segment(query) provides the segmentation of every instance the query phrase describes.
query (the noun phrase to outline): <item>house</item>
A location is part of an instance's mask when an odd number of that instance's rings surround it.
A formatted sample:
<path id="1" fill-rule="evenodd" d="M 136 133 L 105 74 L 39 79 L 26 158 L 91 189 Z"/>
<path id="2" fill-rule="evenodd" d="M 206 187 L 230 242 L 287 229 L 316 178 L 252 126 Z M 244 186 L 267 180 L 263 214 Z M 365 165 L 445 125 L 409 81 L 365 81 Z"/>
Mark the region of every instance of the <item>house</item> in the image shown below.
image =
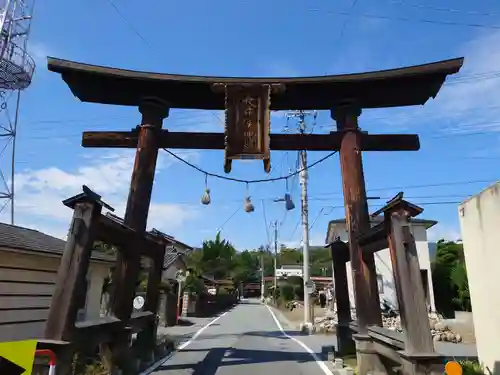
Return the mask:
<path id="1" fill-rule="evenodd" d="M 152 229 L 150 233 L 164 238 L 168 244 L 167 244 L 165 253 L 163 270 L 162 281 L 175 281 L 177 273 L 180 271 L 185 271 L 187 267 L 185 261 L 185 256 L 189 254 L 194 248 L 176 239 L 172 236 L 166 234 L 156 229 Z"/>
<path id="2" fill-rule="evenodd" d="M 58 269 L 65 245 L 65 241 L 32 229 L 0 223 L 0 342 L 43 337 L 45 324 L 48 315 L 55 284 Z M 78 320 L 98 318 L 100 314 L 100 308 L 101 296 L 104 279 L 108 277 L 110 268 L 114 263 L 114 259 L 108 256 L 94 252 L 91 259 L 87 279 L 87 296 L 78 314 Z"/>
<path id="3" fill-rule="evenodd" d="M 438 223 L 436 221 L 421 219 L 412 219 L 410 223 L 410 229 L 415 239 L 419 262 L 428 307 L 431 311 L 435 311 L 435 305 L 431 269 L 429 244 L 427 238 L 427 230 Z M 393 276 L 392 266 L 389 249 L 385 249 L 375 253 L 375 263 L 377 274 L 377 278 L 379 293 L 381 301 L 385 300 L 390 305 L 397 309 L 397 299 Z M 328 244 L 332 243 L 338 236 L 343 242 L 348 242 L 348 233 L 345 219 L 338 219 L 329 222 L 327 236 L 326 240 Z M 350 262 L 347 263 L 348 284 L 351 306 L 355 307 L 354 298 L 354 292 L 352 278 L 352 274 Z M 371 226 L 378 224 L 382 221 L 381 216 L 372 219 Z"/>
<path id="4" fill-rule="evenodd" d="M 303 273 L 303 267 L 300 263 L 296 265 L 283 265 L 279 268 L 276 269 L 276 274 L 277 278 L 285 278 L 293 276 L 300 277 L 302 277 Z"/>
<path id="5" fill-rule="evenodd" d="M 186 270 L 186 266 L 184 259 L 186 255 L 193 251 L 193 247 L 192 247 L 157 229 L 153 228 L 149 233 L 162 238 L 167 242 L 164 260 L 162 281 L 175 281 L 178 270 Z M 123 219 L 107 211 L 106 216 L 122 225 L 124 223 Z M 144 262 L 144 267 L 146 267 L 146 262 Z"/>

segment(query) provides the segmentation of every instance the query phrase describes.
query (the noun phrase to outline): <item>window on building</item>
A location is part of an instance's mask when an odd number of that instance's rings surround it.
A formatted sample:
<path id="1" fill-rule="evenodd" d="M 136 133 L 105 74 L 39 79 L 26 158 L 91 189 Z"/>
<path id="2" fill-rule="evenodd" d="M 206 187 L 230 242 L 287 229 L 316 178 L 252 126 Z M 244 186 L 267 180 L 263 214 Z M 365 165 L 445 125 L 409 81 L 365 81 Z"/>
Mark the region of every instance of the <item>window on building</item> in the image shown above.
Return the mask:
<path id="1" fill-rule="evenodd" d="M 384 293 L 384 289 L 383 276 L 381 274 L 377 274 L 377 278 L 378 290 L 379 294 L 383 294 Z"/>

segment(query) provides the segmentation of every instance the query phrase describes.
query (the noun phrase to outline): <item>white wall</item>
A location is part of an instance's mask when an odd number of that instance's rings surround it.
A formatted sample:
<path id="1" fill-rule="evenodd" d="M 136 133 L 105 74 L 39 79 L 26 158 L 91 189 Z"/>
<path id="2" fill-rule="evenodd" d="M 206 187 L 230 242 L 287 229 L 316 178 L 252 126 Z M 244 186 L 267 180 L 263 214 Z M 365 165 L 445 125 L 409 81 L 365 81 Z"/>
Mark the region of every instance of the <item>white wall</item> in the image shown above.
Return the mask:
<path id="1" fill-rule="evenodd" d="M 298 268 L 294 269 L 295 268 L 279 268 L 277 269 L 276 270 L 276 275 L 278 278 L 292 276 L 302 277 L 303 273 L 303 270 Z"/>
<path id="2" fill-rule="evenodd" d="M 379 294 L 381 299 L 385 299 L 397 309 L 397 297 L 394 283 L 390 253 L 388 248 L 375 253 L 375 262 L 377 273 L 380 277 L 379 281 L 382 285 Z M 420 267 L 421 270 L 427 270 L 428 278 L 429 308 L 433 311 L 435 311 L 434 293 L 433 292 L 431 267 L 429 257 L 429 250 L 427 240 L 427 233 L 425 224 L 416 223 L 412 223 L 410 227 L 415 239 Z M 345 223 L 334 224 L 334 229 L 335 235 L 329 238 L 340 237 L 341 241 L 348 242 L 348 233 Z M 347 263 L 348 284 L 351 307 L 355 306 L 354 292 L 351 263 Z"/>
<path id="3" fill-rule="evenodd" d="M 186 269 L 185 268 L 185 266 L 178 258 L 170 267 L 162 272 L 162 281 L 175 280 L 176 280 L 177 271 Z"/>
<path id="4" fill-rule="evenodd" d="M 500 261 L 500 181 L 484 191 L 462 203 L 458 209 L 466 265 L 467 269 L 470 295 L 471 299 L 477 348 L 479 360 L 491 369 L 495 375 L 500 374 L 500 349 L 497 341 L 500 334 L 500 273 L 498 269 Z"/>
<path id="5" fill-rule="evenodd" d="M 52 296 L 55 286 L 57 272 L 60 262 L 60 257 L 28 253 L 21 253 L 0 248 L 0 298 L 0 342 L 38 338 L 43 338 L 45 323 L 48 316 Z M 85 315 L 86 319 L 99 318 L 100 304 L 101 291 L 104 279 L 108 274 L 109 265 L 105 263 L 91 262 L 88 278 L 90 282 Z"/>

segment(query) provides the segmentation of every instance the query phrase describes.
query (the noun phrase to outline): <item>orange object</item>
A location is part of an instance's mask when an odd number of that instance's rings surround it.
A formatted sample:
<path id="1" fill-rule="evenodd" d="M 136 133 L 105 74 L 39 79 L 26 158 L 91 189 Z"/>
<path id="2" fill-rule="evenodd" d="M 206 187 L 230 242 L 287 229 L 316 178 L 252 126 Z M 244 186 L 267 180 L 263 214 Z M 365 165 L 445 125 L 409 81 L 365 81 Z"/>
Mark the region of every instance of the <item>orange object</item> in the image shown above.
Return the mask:
<path id="1" fill-rule="evenodd" d="M 454 361 L 450 361 L 446 363 L 445 368 L 445 373 L 448 375 L 462 375 L 463 371 L 463 370 L 461 366 L 458 362 Z"/>

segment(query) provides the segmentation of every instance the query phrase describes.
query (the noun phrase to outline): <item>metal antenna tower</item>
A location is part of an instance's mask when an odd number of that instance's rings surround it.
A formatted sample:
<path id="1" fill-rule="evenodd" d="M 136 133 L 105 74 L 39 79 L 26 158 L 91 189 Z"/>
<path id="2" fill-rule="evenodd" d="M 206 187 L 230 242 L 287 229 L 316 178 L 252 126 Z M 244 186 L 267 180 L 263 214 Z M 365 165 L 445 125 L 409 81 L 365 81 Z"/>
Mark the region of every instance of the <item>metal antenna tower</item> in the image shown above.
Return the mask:
<path id="1" fill-rule="evenodd" d="M 14 199 L 15 153 L 17 126 L 19 115 L 19 108 L 21 91 L 27 88 L 31 83 L 35 67 L 34 59 L 28 54 L 27 49 L 35 0 L 0 0 L 0 214 L 10 202 L 10 223 L 14 224 Z"/>

